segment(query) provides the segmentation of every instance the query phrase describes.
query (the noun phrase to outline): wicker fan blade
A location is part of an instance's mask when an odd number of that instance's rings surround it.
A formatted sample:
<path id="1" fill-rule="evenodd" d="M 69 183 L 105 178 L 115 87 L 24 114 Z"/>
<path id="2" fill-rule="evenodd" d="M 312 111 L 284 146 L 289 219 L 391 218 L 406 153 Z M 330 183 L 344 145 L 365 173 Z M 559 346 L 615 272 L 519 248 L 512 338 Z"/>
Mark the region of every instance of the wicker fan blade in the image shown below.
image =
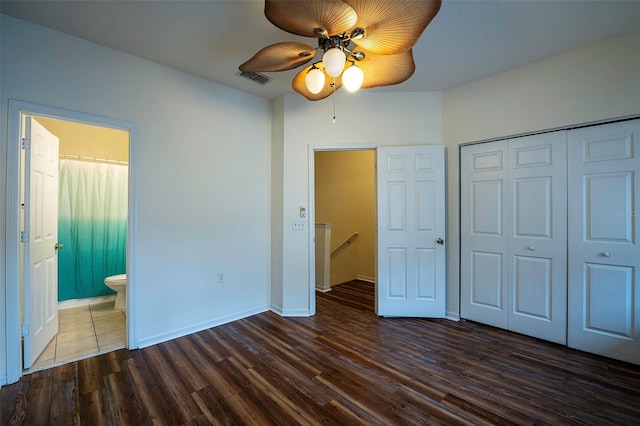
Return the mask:
<path id="1" fill-rule="evenodd" d="M 239 66 L 239 70 L 245 72 L 260 72 L 283 71 L 295 68 L 311 60 L 314 56 L 315 52 L 314 48 L 304 43 L 292 42 L 282 42 L 265 47 L 256 53 L 251 59 Z"/>
<path id="2" fill-rule="evenodd" d="M 412 49 L 393 55 L 379 55 L 370 52 L 366 52 L 366 59 L 355 64 L 362 69 L 364 74 L 364 79 L 361 87 L 362 89 L 399 84 L 411 77 L 415 70 L 415 64 L 413 58 Z"/>
<path id="3" fill-rule="evenodd" d="M 324 30 L 330 35 L 336 35 L 351 30 L 357 22 L 357 16 L 355 10 L 350 6 L 341 0 L 300 0 L 296 1 L 288 0 L 265 0 L 265 15 L 269 21 L 278 27 L 290 33 L 310 37 L 317 37 L 316 28 Z"/>
<path id="4" fill-rule="evenodd" d="M 344 0 L 356 10 L 358 18 L 356 28 L 363 28 L 366 32 L 366 37 L 354 42 L 360 47 L 374 53 L 387 55 L 399 53 L 413 47 L 422 33 L 438 12 L 441 6 L 441 0 Z"/>
<path id="5" fill-rule="evenodd" d="M 298 93 L 312 101 L 324 99 L 334 93 L 334 89 L 331 85 L 334 81 L 333 77 L 325 76 L 325 83 L 323 89 L 317 94 L 313 94 L 309 92 L 306 86 L 305 79 L 307 73 L 312 66 L 310 65 L 301 70 L 294 78 L 292 82 L 292 88 Z M 341 76 L 335 78 L 335 90 L 337 91 L 342 85 Z"/>

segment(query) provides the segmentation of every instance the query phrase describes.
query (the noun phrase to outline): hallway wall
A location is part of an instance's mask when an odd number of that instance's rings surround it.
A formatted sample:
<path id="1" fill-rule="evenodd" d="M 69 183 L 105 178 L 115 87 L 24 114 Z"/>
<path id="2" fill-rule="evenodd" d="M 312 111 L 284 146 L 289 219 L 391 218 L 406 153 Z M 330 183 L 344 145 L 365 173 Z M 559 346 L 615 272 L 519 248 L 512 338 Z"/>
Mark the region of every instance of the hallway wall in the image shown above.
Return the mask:
<path id="1" fill-rule="evenodd" d="M 354 232 L 358 232 L 358 236 L 353 238 L 352 242 L 335 251 L 331 256 L 330 284 L 334 285 L 359 278 L 375 280 L 375 153 L 372 149 L 365 151 L 320 151 L 315 153 L 315 214 L 316 222 L 331 223 L 331 248 L 336 249 L 338 245 L 351 236 Z"/>

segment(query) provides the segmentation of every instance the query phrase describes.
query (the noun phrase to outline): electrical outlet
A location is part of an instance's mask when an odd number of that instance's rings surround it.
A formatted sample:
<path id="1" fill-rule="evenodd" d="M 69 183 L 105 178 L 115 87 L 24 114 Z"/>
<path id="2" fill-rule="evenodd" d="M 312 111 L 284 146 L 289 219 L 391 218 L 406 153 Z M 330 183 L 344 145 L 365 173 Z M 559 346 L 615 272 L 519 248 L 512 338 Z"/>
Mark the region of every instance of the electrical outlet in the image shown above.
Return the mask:
<path id="1" fill-rule="evenodd" d="M 302 230 L 306 229 L 306 221 L 298 221 L 294 220 L 292 223 L 292 229 L 295 230 Z"/>
<path id="2" fill-rule="evenodd" d="M 218 273 L 218 283 L 224 283 L 224 274 L 222 273 Z"/>

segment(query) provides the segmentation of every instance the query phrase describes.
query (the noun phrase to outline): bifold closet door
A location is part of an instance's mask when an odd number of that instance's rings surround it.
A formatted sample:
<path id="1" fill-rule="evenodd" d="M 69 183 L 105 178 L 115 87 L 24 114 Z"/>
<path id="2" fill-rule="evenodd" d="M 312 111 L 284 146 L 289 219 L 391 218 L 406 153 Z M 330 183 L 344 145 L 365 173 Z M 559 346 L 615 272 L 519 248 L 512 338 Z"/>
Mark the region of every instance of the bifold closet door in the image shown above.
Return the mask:
<path id="1" fill-rule="evenodd" d="M 567 287 L 567 210 L 566 131 L 543 134 L 509 140 L 508 200 L 510 221 L 509 237 L 508 314 L 508 329 L 517 332 L 562 344 L 566 344 Z"/>
<path id="2" fill-rule="evenodd" d="M 568 163 L 569 179 L 569 277 L 568 346 L 640 365 L 640 284 L 638 273 L 640 269 L 639 225 L 640 173 L 640 119 L 570 131 L 568 135 L 569 157 Z"/>
<path id="3" fill-rule="evenodd" d="M 560 343 L 566 343 L 566 132 L 555 132 L 546 134 L 462 147 L 461 165 L 461 317 Z"/>
<path id="4" fill-rule="evenodd" d="M 505 204 L 507 176 L 507 143 L 502 141 L 462 147 L 461 153 L 461 317 L 506 329 L 507 325 L 507 297 L 506 282 L 508 274 L 508 239 L 505 234 L 508 227 L 508 210 Z"/>

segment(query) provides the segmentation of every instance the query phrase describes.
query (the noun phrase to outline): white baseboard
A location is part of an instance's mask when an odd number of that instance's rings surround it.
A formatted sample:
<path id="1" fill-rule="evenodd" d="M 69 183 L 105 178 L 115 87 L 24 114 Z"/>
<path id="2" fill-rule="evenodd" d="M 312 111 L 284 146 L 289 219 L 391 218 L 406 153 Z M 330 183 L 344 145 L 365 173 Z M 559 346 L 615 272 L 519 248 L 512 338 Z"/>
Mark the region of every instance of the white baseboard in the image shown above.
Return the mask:
<path id="1" fill-rule="evenodd" d="M 375 284 L 376 282 L 375 277 L 371 277 L 363 275 L 358 274 L 356 278 L 358 280 L 368 282 Z"/>
<path id="2" fill-rule="evenodd" d="M 75 299 L 71 299 L 58 302 L 58 310 L 68 309 L 71 308 L 93 304 L 114 301 L 116 297 L 115 293 L 114 295 L 102 296 L 86 298 Z"/>
<path id="3" fill-rule="evenodd" d="M 278 305 L 274 305 L 272 304 L 270 308 L 271 311 L 281 316 L 283 316 L 282 311 L 283 313 L 283 311 L 282 307 Z"/>
<path id="4" fill-rule="evenodd" d="M 309 317 L 311 312 L 307 309 L 290 309 L 284 310 L 281 306 L 271 305 L 270 310 L 275 313 L 283 317 Z"/>
<path id="5" fill-rule="evenodd" d="M 289 309 L 287 310 L 283 310 L 280 312 L 275 312 L 284 317 L 309 317 L 311 312 L 307 309 Z"/>
<path id="6" fill-rule="evenodd" d="M 268 311 L 269 309 L 266 305 L 247 310 L 239 313 L 204 322 L 170 332 L 138 340 L 138 347 L 142 348 L 157 344 L 201 331 L 210 328 L 214 327 L 251 316 Z"/>
<path id="7" fill-rule="evenodd" d="M 445 315 L 445 318 L 453 321 L 460 321 L 460 316 L 458 312 L 447 311 Z"/>
<path id="8" fill-rule="evenodd" d="M 316 287 L 315 290 L 321 292 L 325 293 L 331 291 L 331 288 L 330 287 L 326 289 Z"/>

